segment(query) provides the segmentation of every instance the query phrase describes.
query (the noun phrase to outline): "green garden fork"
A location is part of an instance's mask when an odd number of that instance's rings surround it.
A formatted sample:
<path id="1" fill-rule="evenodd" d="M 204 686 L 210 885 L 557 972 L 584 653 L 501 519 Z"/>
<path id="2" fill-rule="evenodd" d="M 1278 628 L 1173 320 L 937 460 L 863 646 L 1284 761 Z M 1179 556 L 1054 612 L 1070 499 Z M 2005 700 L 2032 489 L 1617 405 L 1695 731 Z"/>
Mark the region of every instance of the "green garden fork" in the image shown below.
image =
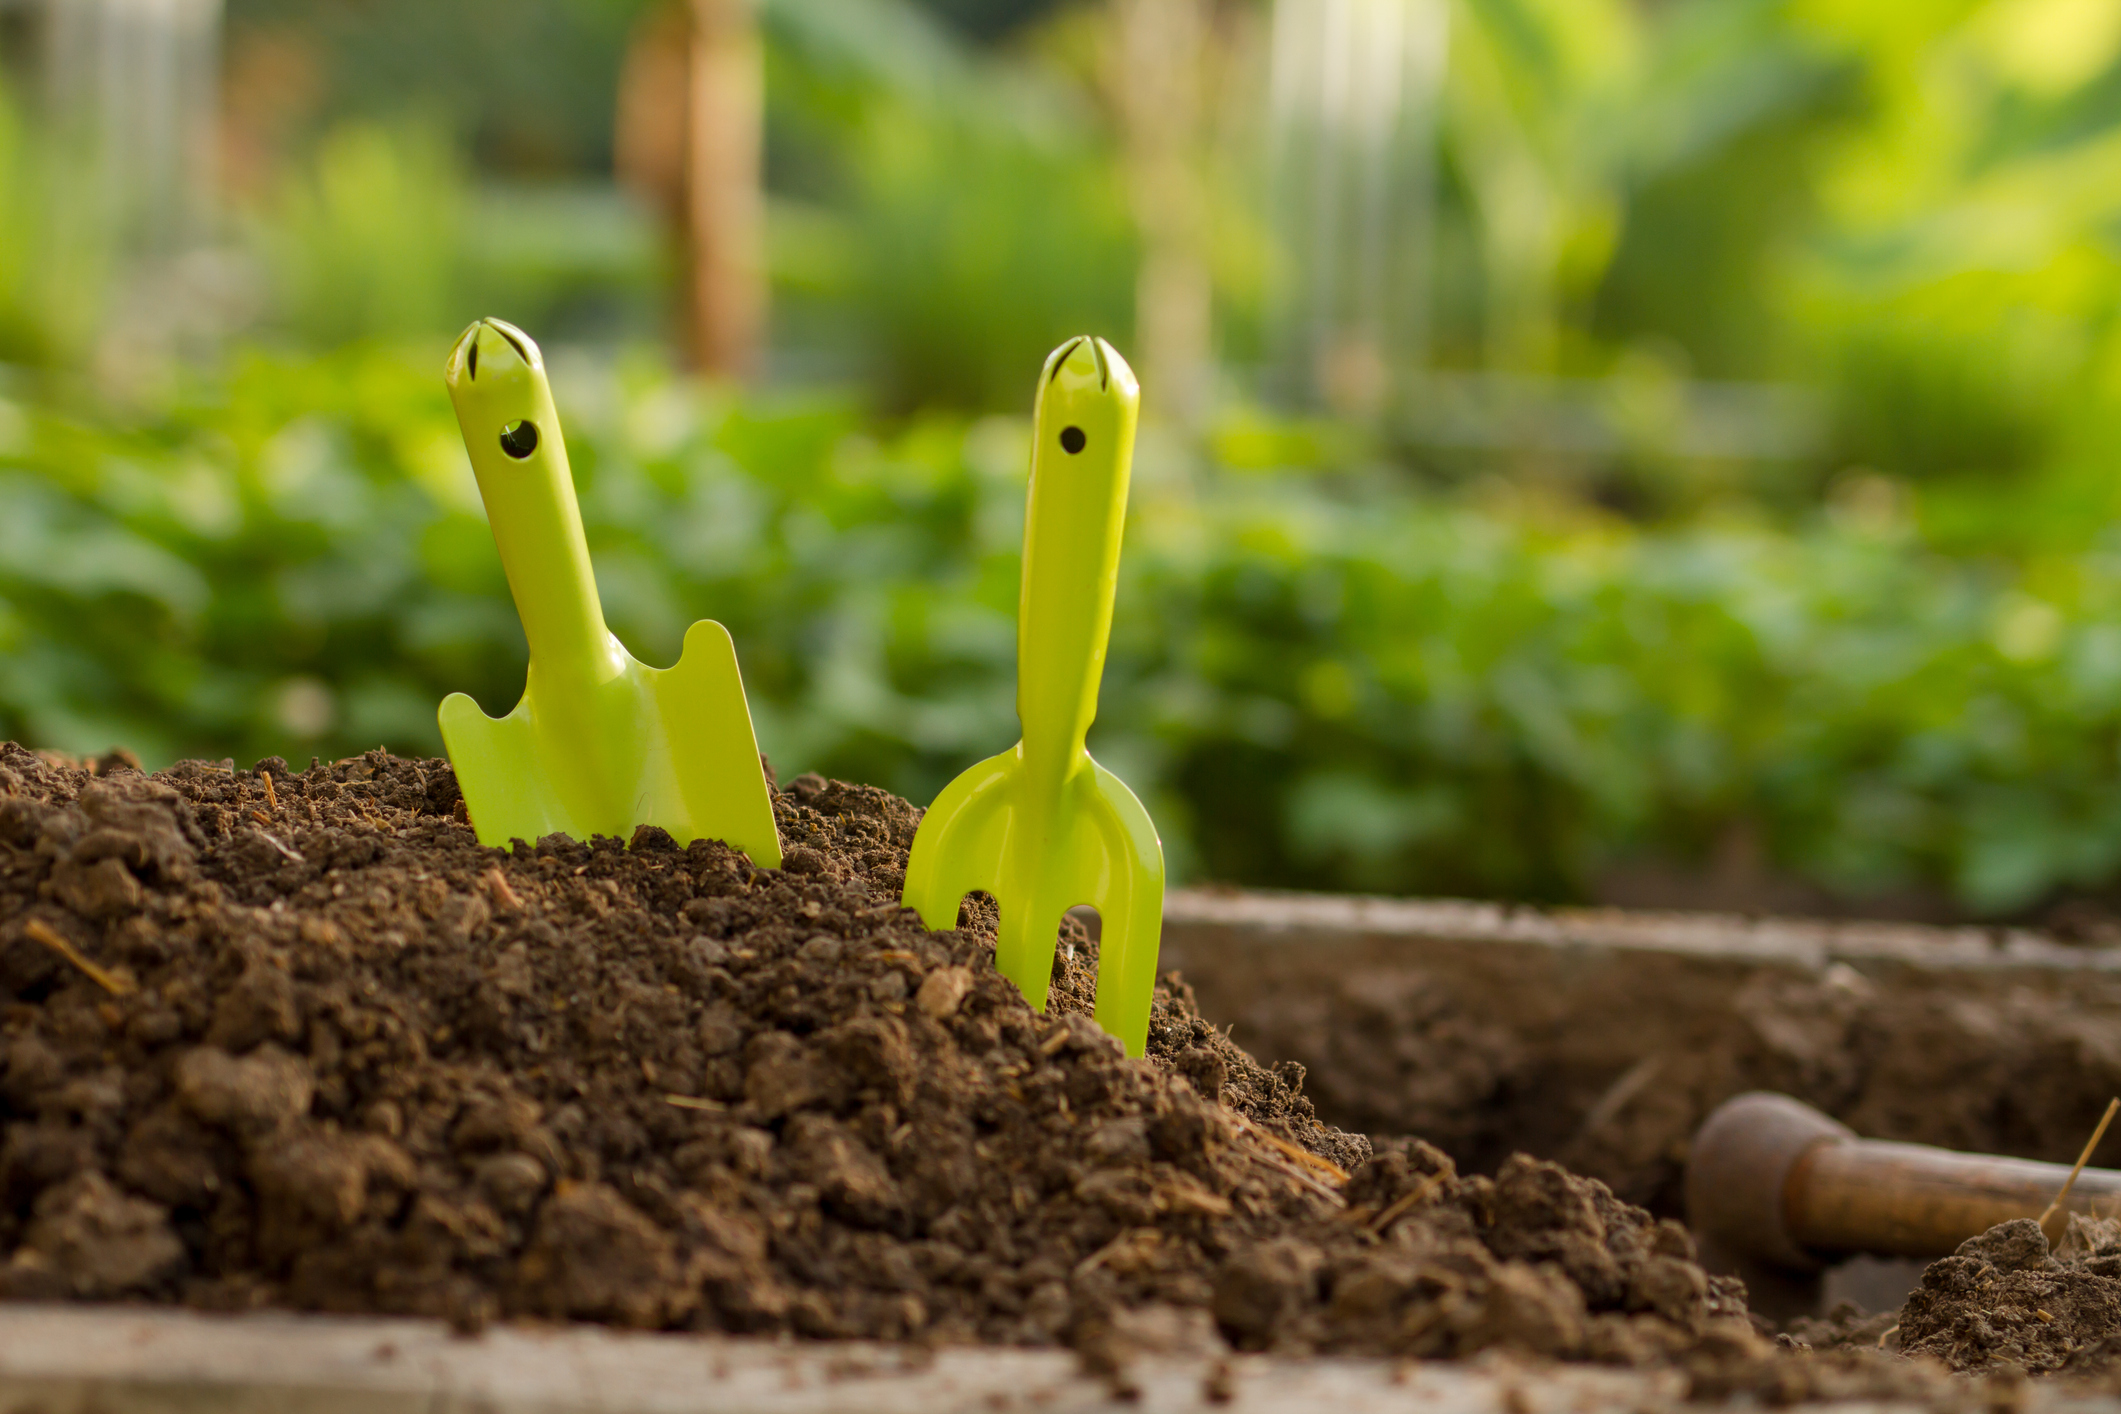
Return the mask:
<path id="1" fill-rule="evenodd" d="M 477 836 L 487 846 L 563 832 L 585 841 L 595 833 L 627 838 L 642 824 L 661 826 L 682 845 L 699 836 L 721 839 L 763 867 L 778 867 L 782 853 L 732 641 L 719 622 L 693 623 L 676 666 L 660 671 L 636 661 L 609 630 L 604 619 L 561 432 L 540 352 L 526 334 L 491 318 L 467 328 L 449 357 L 444 374 L 530 650 L 526 689 L 516 708 L 503 719 L 489 718 L 467 694 L 451 694 L 439 707 L 440 728 Z"/>
<path id="2" fill-rule="evenodd" d="M 1109 639 L 1139 400 L 1138 383 L 1125 361 L 1103 340 L 1081 336 L 1051 354 L 1039 379 L 1019 603 L 1017 708 L 1023 732 L 1020 744 L 969 769 L 946 787 L 926 813 L 911 848 L 903 900 L 933 929 L 954 928 L 964 894 L 985 889 L 1000 907 L 997 966 L 1043 1012 L 1062 917 L 1073 905 L 1094 905 L 1102 918 L 1095 1019 L 1135 1057 L 1144 1054 L 1158 952 L 1165 873 L 1160 841 L 1149 816 L 1128 787 L 1090 757 L 1086 749 Z"/>

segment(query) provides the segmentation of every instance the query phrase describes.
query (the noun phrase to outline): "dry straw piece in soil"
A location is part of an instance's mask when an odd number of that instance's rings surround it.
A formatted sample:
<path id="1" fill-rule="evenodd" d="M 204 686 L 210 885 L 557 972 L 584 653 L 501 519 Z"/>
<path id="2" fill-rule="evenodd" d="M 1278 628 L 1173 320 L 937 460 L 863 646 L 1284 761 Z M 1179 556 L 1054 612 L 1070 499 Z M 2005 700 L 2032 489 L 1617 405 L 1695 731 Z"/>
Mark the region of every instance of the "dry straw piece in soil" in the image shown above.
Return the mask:
<path id="1" fill-rule="evenodd" d="M 1077 932 L 1062 950 L 1043 1017 L 992 969 L 992 906 L 932 934 L 896 903 L 918 811 L 881 791 L 803 777 L 775 797 L 787 867 L 765 872 L 715 842 L 678 849 L 665 834 L 482 849 L 463 820 L 448 765 L 373 754 L 299 772 L 185 763 L 155 775 L 52 760 L 0 747 L 0 1289 L 9 1296 L 436 1314 L 468 1326 L 515 1315 L 836 1337 L 1074 1344 L 1101 1359 L 1148 1347 L 1238 1347 L 1452 1356 L 1489 1348 L 1626 1362 L 1760 1358 L 1737 1287 L 1704 1276 L 1686 1234 L 1553 1165 L 1518 1157 L 1492 1177 L 1462 1175 L 1425 1143 L 1370 1144 L 1316 1122 L 1297 1068 L 1265 1069 L 1201 1019 L 1175 978 L 1158 990 L 1148 1060 L 1130 1061 L 1089 1021 L 1095 948 Z"/>

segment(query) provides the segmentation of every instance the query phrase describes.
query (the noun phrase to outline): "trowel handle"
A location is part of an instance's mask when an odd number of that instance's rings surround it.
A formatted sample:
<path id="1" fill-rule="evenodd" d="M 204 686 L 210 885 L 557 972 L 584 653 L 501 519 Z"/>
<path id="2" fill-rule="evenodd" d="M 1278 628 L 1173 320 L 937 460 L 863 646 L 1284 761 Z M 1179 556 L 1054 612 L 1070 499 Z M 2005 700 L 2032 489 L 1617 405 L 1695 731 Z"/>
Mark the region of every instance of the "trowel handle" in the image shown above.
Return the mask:
<path id="1" fill-rule="evenodd" d="M 1068 767 L 1083 753 L 1086 734 L 1094 718 L 1112 621 L 1139 399 L 1138 384 L 1124 360 L 1104 341 L 1083 336 L 1055 350 L 1042 372 L 1037 396 L 1019 608 L 1018 703 L 1027 764 Z"/>
<path id="2" fill-rule="evenodd" d="M 1921 1258 L 1949 1255 L 1962 1242 L 2010 1219 L 2039 1217 L 2061 1190 L 2071 1166 L 1857 1137 L 1846 1127 L 1787 1096 L 1752 1092 L 1732 1099 L 1704 1120 L 1691 1148 L 1686 1185 L 1690 1221 L 1697 1230 L 1732 1252 L 1791 1269 L 1815 1269 L 1829 1256 L 1854 1253 Z M 2121 1172 L 2086 1167 L 2079 1175 L 2062 1212 L 2112 1212 L 2121 1197 Z M 2048 1223 L 2050 1237 L 2057 1235 L 2059 1218 Z"/>
<path id="3" fill-rule="evenodd" d="M 533 669 L 602 680 L 622 667 L 603 615 L 557 410 L 538 348 L 521 329 L 487 318 L 467 329 L 450 356 L 444 375 L 530 651 Z"/>

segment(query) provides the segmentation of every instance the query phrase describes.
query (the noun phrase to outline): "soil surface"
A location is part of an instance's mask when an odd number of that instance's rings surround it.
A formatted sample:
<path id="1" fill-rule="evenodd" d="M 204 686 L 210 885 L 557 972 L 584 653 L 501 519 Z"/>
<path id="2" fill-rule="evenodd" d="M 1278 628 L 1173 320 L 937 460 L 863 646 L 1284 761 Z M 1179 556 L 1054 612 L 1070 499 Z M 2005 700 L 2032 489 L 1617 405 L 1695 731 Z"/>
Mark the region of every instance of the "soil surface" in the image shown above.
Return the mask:
<path id="1" fill-rule="evenodd" d="M 2052 1251 L 2040 1226 L 2029 1218 L 2002 1224 L 1962 1244 L 1953 1255 L 1931 1264 L 1900 1314 L 1897 1333 L 1902 1351 L 1937 1357 L 1955 1370 L 1976 1371 L 2006 1366 L 2032 1373 L 2121 1374 L 2121 1219 L 2072 1215 L 2064 1236 Z"/>
<path id="2" fill-rule="evenodd" d="M 643 830 L 633 839 L 478 846 L 446 763 L 369 755 L 307 770 L 186 763 L 150 777 L 113 760 L 77 766 L 5 745 L 0 765 L 0 1295 L 443 1315 L 465 1327 L 517 1316 L 840 1337 L 1072 1344 L 1116 1371 L 1131 1351 L 1222 1347 L 1453 1356 L 1495 1347 L 1561 1358 L 1693 1363 L 1703 1387 L 1769 1379 L 1779 1357 L 1750 1327 L 1737 1284 L 1704 1275 L 1686 1233 L 1553 1164 L 1518 1156 L 1473 1177 L 1424 1142 L 1372 1146 L 1316 1120 L 1298 1066 L 1264 1069 L 1201 1018 L 1175 976 L 1158 988 L 1147 1060 L 1129 1060 L 1090 1020 L 1095 948 L 1077 931 L 1062 949 L 1043 1016 L 992 968 L 993 905 L 970 902 L 955 931 L 930 932 L 896 902 L 918 811 L 878 790 L 802 777 L 775 797 L 786 867 L 762 871 L 722 845 Z"/>
<path id="3" fill-rule="evenodd" d="M 1867 1314 L 1845 1305 L 1824 1319 L 1799 1319 L 1778 1339 L 1781 1346 L 1802 1355 L 1810 1390 L 1821 1388 L 1820 1371 L 1839 1372 L 1827 1380 L 1889 1381 L 1903 1390 L 1947 1392 L 1950 1374 L 1985 1377 L 1991 1406 L 2018 1407 L 2027 1375 L 2050 1377 L 2077 1395 L 2121 1393 L 2121 1219 L 2072 1214 L 2062 1239 L 2051 1247 L 2039 1224 L 2026 1218 L 1997 1225 L 1929 1266 L 1901 1310 Z M 1763 1393 L 1790 1379 L 1789 1362 L 1729 1366 L 1721 1374 L 1741 1387 Z"/>
<path id="4" fill-rule="evenodd" d="M 1789 1093 L 1869 1137 L 2069 1163 L 2121 1084 L 2121 991 L 2109 974 L 2039 988 L 1961 973 L 1868 977 L 1842 965 L 1815 977 L 1763 969 L 1748 981 L 1674 962 L 1658 970 L 1656 993 L 1630 997 L 1590 987 L 1558 963 L 1532 976 L 1475 978 L 1440 965 L 1377 965 L 1218 1001 L 1215 1011 L 1256 1054 L 1302 1062 L 1321 1120 L 1374 1135 L 1419 1134 L 1471 1171 L 1490 1172 L 1519 1147 L 1555 1160 L 1662 1216 L 1682 1215 L 1684 1161 L 1693 1134 L 1715 1106 L 1748 1089 Z M 1587 1066 L 1580 1057 L 1593 1052 L 1628 1060 Z"/>

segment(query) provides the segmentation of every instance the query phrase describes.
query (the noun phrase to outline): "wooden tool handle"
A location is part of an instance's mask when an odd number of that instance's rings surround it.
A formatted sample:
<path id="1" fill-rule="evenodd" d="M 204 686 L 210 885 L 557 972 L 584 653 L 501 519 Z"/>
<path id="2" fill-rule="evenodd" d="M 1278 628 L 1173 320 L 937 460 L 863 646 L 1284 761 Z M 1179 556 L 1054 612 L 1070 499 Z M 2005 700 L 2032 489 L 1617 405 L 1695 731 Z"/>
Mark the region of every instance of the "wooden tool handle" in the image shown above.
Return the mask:
<path id="1" fill-rule="evenodd" d="M 1817 1144 L 1796 1161 L 1785 1189 L 1786 1230 L 1795 1246 L 1820 1252 L 1865 1252 L 1880 1256 L 1934 1257 L 1948 1254 L 1966 1239 L 2011 1219 L 2040 1217 L 2067 1180 L 2071 1166 L 1877 1140 L 1846 1140 Z M 2114 1212 L 2121 1193 L 2121 1173 L 2087 1167 L 2079 1176 L 2061 1212 Z M 2050 1237 L 2059 1234 L 2061 1213 L 2048 1224 Z"/>
<path id="2" fill-rule="evenodd" d="M 1687 1191 L 1690 1220 L 1698 1232 L 1733 1253 L 1793 1270 L 1814 1269 L 1835 1256 L 1854 1253 L 1923 1258 L 1940 1257 L 1999 1222 L 2040 1216 L 2064 1185 L 2070 1166 L 1861 1138 L 1828 1117 L 1787 1096 L 1753 1093 L 1734 1098 L 1709 1116 L 1697 1133 L 1689 1160 Z M 2062 1212 L 2121 1212 L 2121 1171 L 2086 1168 L 2078 1177 Z M 2059 1217 L 2048 1224 L 2051 1237 L 2058 1229 Z"/>

